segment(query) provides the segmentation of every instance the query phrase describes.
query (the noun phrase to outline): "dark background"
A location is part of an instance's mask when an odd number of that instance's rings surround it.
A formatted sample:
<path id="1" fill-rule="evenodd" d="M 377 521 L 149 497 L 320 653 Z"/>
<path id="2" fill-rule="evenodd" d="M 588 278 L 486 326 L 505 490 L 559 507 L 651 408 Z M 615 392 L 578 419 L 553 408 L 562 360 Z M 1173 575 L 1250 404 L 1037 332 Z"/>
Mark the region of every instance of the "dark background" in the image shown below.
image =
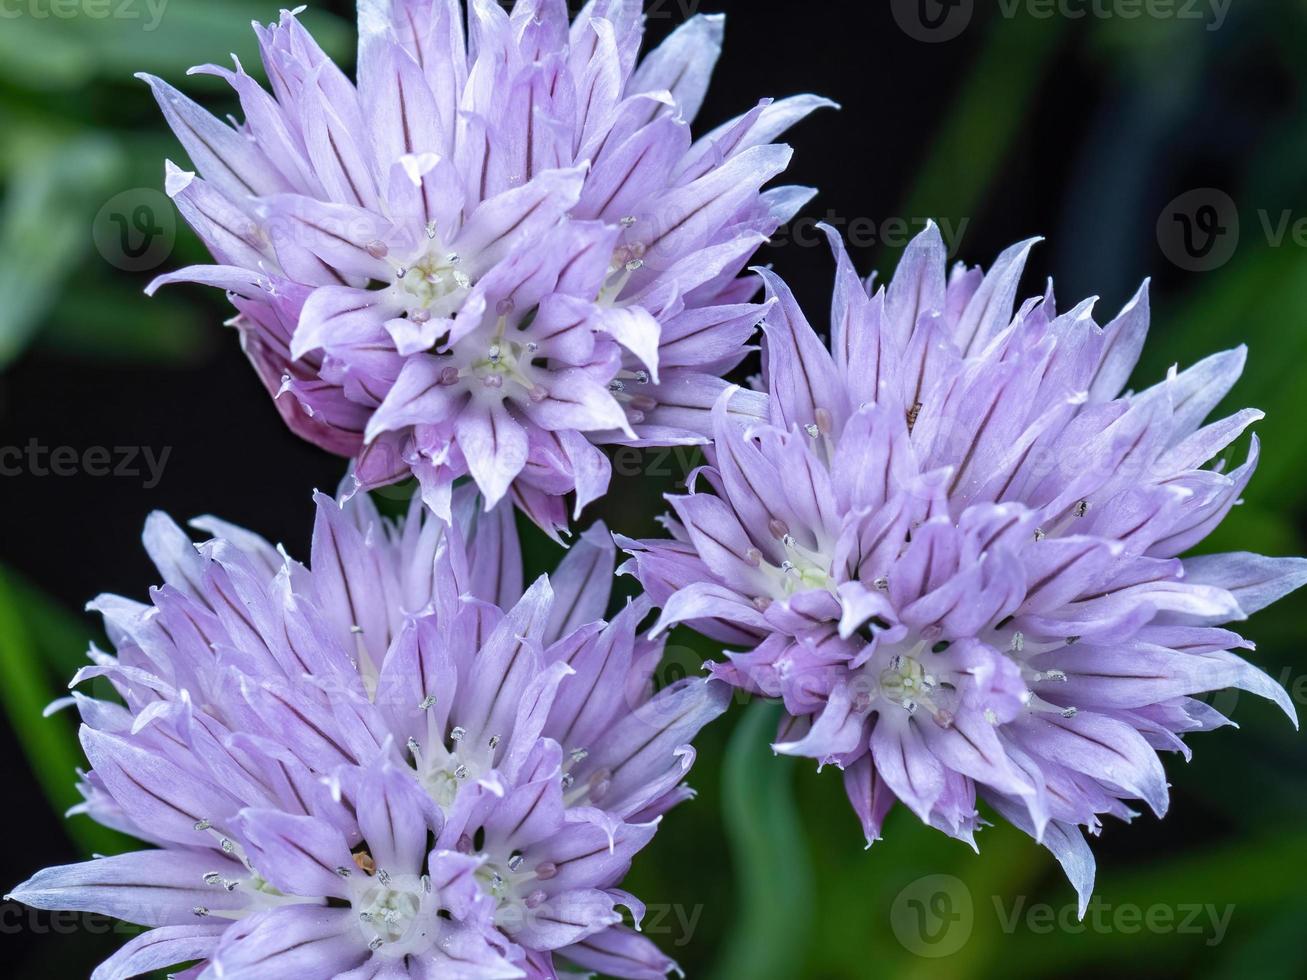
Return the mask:
<path id="1" fill-rule="evenodd" d="M 1146 276 L 1154 278 L 1154 330 L 1137 384 L 1238 342 L 1251 345 L 1250 369 L 1226 407 L 1263 407 L 1264 461 L 1245 502 L 1205 548 L 1302 554 L 1307 243 L 1292 228 L 1307 215 L 1307 10 L 1301 3 L 1233 0 L 1224 16 L 1189 0 L 925 4 L 944 24 L 932 34 L 910 3 L 720 1 L 698 8 L 729 13 L 726 49 L 697 129 L 702 132 L 767 96 L 814 91 L 843 103 L 794 130 L 792 181 L 823 188 L 804 216 L 762 256 L 791 281 L 815 324 L 825 323 L 833 264 L 812 223 L 828 219 L 852 235 L 860 268 L 888 270 L 908 228 L 938 217 L 960 259 L 986 264 L 1011 241 L 1043 234 L 1026 282 L 1030 294 L 1055 274 L 1061 306 L 1100 294 L 1100 321 L 1110 318 Z M 141 20 L 41 17 L 49 0 L 22 0 L 0 24 L 0 447 L 133 447 L 169 454 L 157 487 L 139 476 L 41 475 L 27 463 L 0 479 L 0 670 L 6 799 L 0 888 L 114 842 L 81 817 L 65 822 L 78 756 L 71 716 L 40 719 L 100 629 L 80 608 L 102 590 L 141 598 L 156 578 L 138 541 L 144 517 L 158 507 L 181 519 L 210 512 L 261 531 L 306 558 L 312 488 L 333 489 L 344 466 L 288 435 L 239 350 L 221 294 L 183 286 L 150 301 L 139 292 L 156 271 L 204 260 L 188 229 L 133 264 L 114 245 L 113 216 L 156 205 L 164 155 L 185 162 L 132 70 L 153 70 L 226 111 L 236 103 L 208 79 L 184 79 L 184 67 L 237 52 L 252 71 L 257 61 L 248 19 L 274 20 L 275 2 L 171 0 L 153 32 Z M 737 710 L 705 734 L 693 780 L 702 796 L 671 815 L 636 867 L 632 888 L 653 906 L 648 931 L 694 976 L 767 978 L 1169 976 L 1307 976 L 1303 742 L 1274 707 L 1243 694 L 1214 698 L 1242 727 L 1194 737 L 1195 761 L 1166 760 L 1174 783 L 1172 815 L 1110 825 L 1095 846 L 1100 862 L 1097 904 L 1082 927 L 1066 914 L 1075 896 L 1045 852 L 1006 826 L 982 832 L 980 856 L 896 811 L 881 842 L 867 854 L 836 775 L 769 758 L 759 709 Z M 7 974 L 82 976 L 122 939 L 97 920 L 52 918 L 0 906 Z M 653 533 L 659 493 L 673 486 L 684 461 L 649 457 L 590 513 L 627 534 Z M 1300 646 L 1302 601 L 1292 598 L 1248 623 L 1257 662 L 1307 702 Z M 349 4 L 316 4 L 306 19 L 333 53 L 350 60 Z M 951 915 L 922 940 L 909 900 L 943 895 Z M 712 648 L 679 635 L 664 674 L 693 669 Z M 659 39 L 684 18 L 684 0 L 654 0 L 649 33 Z M 536 539 L 530 561 L 547 568 L 557 555 Z"/>

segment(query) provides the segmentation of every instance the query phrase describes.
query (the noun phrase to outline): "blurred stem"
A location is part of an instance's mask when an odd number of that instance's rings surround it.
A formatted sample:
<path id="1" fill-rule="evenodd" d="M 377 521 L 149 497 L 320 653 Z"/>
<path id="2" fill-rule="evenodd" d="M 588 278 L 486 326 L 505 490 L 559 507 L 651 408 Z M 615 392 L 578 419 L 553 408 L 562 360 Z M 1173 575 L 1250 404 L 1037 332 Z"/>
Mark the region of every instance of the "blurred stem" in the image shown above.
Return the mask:
<path id="1" fill-rule="evenodd" d="M 44 718 L 44 708 L 62 693 L 51 680 L 51 672 L 29 629 L 29 623 L 38 625 L 51 618 L 50 607 L 17 584 L 12 572 L 0 566 L 0 700 L 34 775 L 57 814 L 83 801 L 75 786 L 75 773 L 82 760 L 75 738 L 63 718 Z M 122 850 L 123 837 L 88 820 L 78 819 L 65 823 L 68 834 L 85 853 L 111 853 Z M 70 627 L 56 632 L 68 636 L 76 632 Z"/>
<path id="2" fill-rule="evenodd" d="M 951 222 L 959 240 L 968 222 L 983 208 L 983 201 L 1041 89 L 1040 83 L 1069 23 L 1065 17 L 1042 21 L 1022 16 L 1010 20 L 999 18 L 990 27 L 986 43 L 935 138 L 914 187 L 907 196 L 900 214 L 912 217 L 929 216 Z M 959 241 L 949 241 L 949 247 L 957 247 Z"/>
<path id="3" fill-rule="evenodd" d="M 744 714 L 728 744 L 723 779 L 725 819 L 736 879 L 737 915 L 710 976 L 722 980 L 747 977 L 751 980 L 790 980 L 803 975 L 804 955 L 815 914 L 813 874 L 794 799 L 795 758 L 775 757 L 770 747 L 781 711 L 781 706 L 757 701 Z"/>

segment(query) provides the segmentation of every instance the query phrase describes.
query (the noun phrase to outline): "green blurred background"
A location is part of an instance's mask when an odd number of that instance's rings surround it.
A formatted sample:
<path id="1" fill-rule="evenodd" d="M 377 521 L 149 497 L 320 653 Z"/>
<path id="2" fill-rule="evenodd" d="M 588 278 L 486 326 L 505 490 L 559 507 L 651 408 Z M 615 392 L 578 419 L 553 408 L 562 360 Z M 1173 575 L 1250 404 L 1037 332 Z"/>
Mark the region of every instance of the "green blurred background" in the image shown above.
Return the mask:
<path id="1" fill-rule="evenodd" d="M 890 270 L 907 228 L 938 217 L 959 257 L 978 264 L 1018 237 L 1045 234 L 1026 285 L 1033 294 L 1054 274 L 1062 305 L 1099 294 L 1107 318 L 1151 275 L 1155 326 L 1138 383 L 1238 342 L 1251 345 L 1250 369 L 1227 405 L 1262 407 L 1263 462 L 1245 501 L 1204 548 L 1301 555 L 1307 379 L 1307 243 L 1296 223 L 1307 218 L 1307 4 L 1296 0 L 1074 0 L 702 3 L 701 10 L 730 13 L 727 46 L 701 125 L 715 125 L 763 96 L 819 91 L 844 105 L 796 131 L 796 179 L 823 192 L 764 257 L 793 282 L 815 322 L 824 322 L 832 264 L 812 222 L 829 219 L 851 235 L 861 268 Z M 209 78 L 184 79 L 187 67 L 236 53 L 252 72 L 258 63 L 249 21 L 275 19 L 275 4 L 238 0 L 0 0 L 0 447 L 133 448 L 165 462 L 160 476 L 0 475 L 0 686 L 9 795 L 0 887 L 23 879 L 39 866 L 125 846 L 81 817 L 63 821 L 80 757 L 70 716 L 42 717 L 100 629 L 79 607 L 100 590 L 142 596 L 154 578 L 138 542 L 144 515 L 160 506 L 183 518 L 213 510 L 307 554 L 310 488 L 334 486 L 344 466 L 289 437 L 238 350 L 221 295 L 180 287 L 148 301 L 140 291 L 155 273 L 205 259 L 160 193 L 164 157 L 185 161 L 133 72 L 156 72 L 228 112 L 236 103 Z M 672 814 L 636 867 L 631 887 L 652 906 L 647 931 L 695 977 L 765 980 L 931 977 L 1306 977 L 1307 747 L 1276 709 L 1247 695 L 1212 699 L 1242 727 L 1193 738 L 1194 762 L 1171 759 L 1173 814 L 1108 826 L 1099 842 L 1098 898 L 1083 926 L 1072 918 L 1074 895 L 1044 851 L 1001 824 L 980 834 L 980 856 L 896 811 L 881 843 L 866 852 L 836 774 L 769 756 L 772 707 L 743 705 L 704 735 L 693 780 L 701 796 Z M 9 976 L 82 976 L 123 938 L 99 920 L 59 921 L 5 903 L 0 913 Z M 654 455 L 625 459 L 612 496 L 589 514 L 628 534 L 644 535 L 691 459 Z M 1259 663 L 1307 706 L 1300 599 L 1290 598 L 1246 625 Z M 352 60 L 348 3 L 316 4 L 304 18 L 333 56 Z M 678 633 L 661 675 L 672 681 L 714 654 L 710 645 Z M 697 3 L 652 0 L 649 31 L 662 37 Z M 532 534 L 529 563 L 543 571 L 558 559 L 551 545 Z"/>

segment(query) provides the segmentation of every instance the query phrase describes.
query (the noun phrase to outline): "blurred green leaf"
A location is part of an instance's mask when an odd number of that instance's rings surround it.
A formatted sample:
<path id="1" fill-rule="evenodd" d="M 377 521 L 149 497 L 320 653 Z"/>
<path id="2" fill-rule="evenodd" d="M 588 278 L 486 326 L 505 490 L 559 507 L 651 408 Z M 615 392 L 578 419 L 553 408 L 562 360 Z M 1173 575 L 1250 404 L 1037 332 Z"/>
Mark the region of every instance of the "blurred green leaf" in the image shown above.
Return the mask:
<path id="1" fill-rule="evenodd" d="M 93 131 L 70 140 L 54 142 L 29 156 L 9 182 L 0 219 L 0 369 L 21 352 L 40 320 L 52 304 L 57 290 L 83 259 L 91 243 L 90 216 L 104 200 L 122 171 L 122 154 L 111 136 Z"/>
<path id="2" fill-rule="evenodd" d="M 218 327 L 202 322 L 201 311 L 193 304 L 161 297 L 146 299 L 133 282 L 95 281 L 86 288 L 63 292 L 53 309 L 39 338 L 40 346 L 68 356 L 106 361 L 177 364 L 196 361 L 215 337 Z"/>
<path id="3" fill-rule="evenodd" d="M 961 86 L 960 95 L 940 129 L 900 213 L 906 216 L 931 216 L 956 222 L 976 217 L 986 193 L 1022 127 L 1040 89 L 1040 81 L 1060 43 L 1068 23 L 1065 18 L 1046 20 L 1020 16 L 1009 19 L 997 17 L 982 53 Z"/>
<path id="4" fill-rule="evenodd" d="M 44 90 L 63 90 L 75 88 L 94 76 L 95 58 L 84 40 L 68 32 L 52 30 L 42 22 L 25 17 L 4 21 L 4 29 L 0 31 L 0 75 L 27 89 Z"/>
<path id="5" fill-rule="evenodd" d="M 1303 943 L 1303 928 L 1307 921 L 1307 899 L 1287 902 L 1284 907 L 1267 915 L 1246 938 L 1233 944 L 1206 975 L 1209 980 L 1239 980 L 1254 975 L 1261 980 L 1295 980 L 1307 975 L 1307 943 Z"/>
<path id="6" fill-rule="evenodd" d="M 1200 948 L 1210 957 L 1211 942 L 1251 935 L 1270 912 L 1295 899 L 1301 902 L 1300 883 L 1295 876 L 1282 873 L 1284 868 L 1302 868 L 1307 860 L 1307 837 L 1298 831 L 1288 830 L 1166 861 L 1147 862 L 1138 871 L 1116 874 L 1098 884 L 1095 901 L 1115 909 L 1127 905 L 1143 910 L 1169 909 L 1173 917 L 1168 928 L 1118 928 L 1108 908 L 1096 925 L 1092 905 L 1086 932 L 1055 930 L 1030 942 L 1009 944 L 1002 958 L 1005 976 L 1025 977 L 1066 975 L 1092 964 L 1139 964 L 1142 956 L 1161 975 L 1175 975 L 1175 967 Z M 1178 918 L 1191 907 L 1202 907 L 1202 914 L 1226 915 L 1230 934 L 1218 934 L 1209 919 L 1201 920 L 1208 933 L 1193 925 L 1193 932 L 1180 932 Z"/>
<path id="7" fill-rule="evenodd" d="M 45 708 L 64 693 L 63 684 L 52 676 L 50 650 L 60 650 L 58 661 L 65 661 L 71 651 L 84 651 L 87 639 L 82 631 L 61 621 L 65 618 L 48 602 L 20 584 L 10 571 L 0 567 L 0 702 L 34 773 L 57 814 L 82 801 L 75 787 L 75 771 L 83 762 L 73 726 L 63 716 L 44 717 Z M 66 822 L 68 833 L 86 853 L 111 853 L 122 850 L 123 837 L 82 817 Z M 80 636 L 80 644 L 62 649 L 74 636 Z"/>
<path id="8" fill-rule="evenodd" d="M 727 829 L 737 881 L 738 912 L 712 975 L 722 980 L 747 977 L 751 980 L 791 980 L 801 974 L 813 909 L 813 875 L 794 799 L 795 759 L 775 757 L 770 748 L 780 714 L 780 706 L 759 702 L 746 710 L 729 743 L 723 778 Z"/>
<path id="9" fill-rule="evenodd" d="M 138 0 L 124 9 L 128 16 L 95 18 L 84 13 L 68 19 L 22 16 L 5 20 L 0 36 L 0 74 L 23 88 L 51 91 L 77 88 L 98 77 L 125 81 L 138 70 L 168 76 L 174 82 L 193 65 L 224 61 L 236 53 L 252 72 L 259 70 L 257 41 L 250 22 L 271 22 L 277 17 L 277 5 L 259 0 Z M 310 9 L 300 19 L 333 59 L 347 55 L 354 41 L 349 25 L 331 14 Z M 112 0 L 112 10 L 122 6 L 117 0 Z"/>

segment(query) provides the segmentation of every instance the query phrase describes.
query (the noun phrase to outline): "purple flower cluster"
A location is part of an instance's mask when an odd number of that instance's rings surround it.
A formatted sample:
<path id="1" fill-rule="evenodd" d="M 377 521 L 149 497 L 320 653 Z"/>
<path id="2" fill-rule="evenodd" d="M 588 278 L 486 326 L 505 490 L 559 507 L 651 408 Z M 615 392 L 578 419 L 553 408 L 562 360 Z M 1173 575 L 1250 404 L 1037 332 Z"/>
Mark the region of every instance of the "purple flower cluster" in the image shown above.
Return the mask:
<path id="1" fill-rule="evenodd" d="M 1059 314 L 1052 290 L 1013 309 L 1030 242 L 1004 252 L 987 274 L 960 266 L 947 273 L 944 242 L 932 226 L 910 245 L 888 289 L 859 281 L 837 235 L 830 232 L 838 263 L 828 350 L 780 280 L 765 272 L 771 301 L 764 354 L 770 418 L 743 431 L 725 415 L 731 392 L 720 399 L 703 492 L 672 498 L 671 539 L 623 543 L 634 555 L 628 566 L 663 610 L 659 629 L 683 622 L 742 650 L 711 669 L 714 676 L 756 694 L 783 699 L 787 712 L 774 749 L 838 765 L 869 843 L 878 838 L 886 812 L 897 799 L 928 824 L 974 845 L 978 797 L 1052 850 L 1087 903 L 1095 864 L 1079 827 L 1096 834 L 1103 814 L 1130 820 L 1136 798 L 1161 816 L 1169 790 L 1158 751 L 1188 752 L 1181 736 L 1227 723 L 1199 694 L 1235 686 L 1275 700 L 1293 718 L 1291 700 L 1272 680 L 1232 652 L 1252 645 L 1222 626 L 1255 612 L 1307 581 L 1307 561 L 1236 554 L 1177 557 L 1202 541 L 1234 506 L 1257 465 L 1257 440 L 1242 466 L 1207 466 L 1261 416 L 1251 409 L 1204 425 L 1242 372 L 1244 350 L 1222 353 L 1139 393 L 1122 393 L 1142 348 L 1150 316 L 1146 287 L 1112 323 L 1100 328 L 1087 301 Z"/>
<path id="2" fill-rule="evenodd" d="M 97 969 L 93 980 L 120 980 L 172 966 L 194 980 L 340 977 L 349 980 L 552 980 L 575 971 L 656 980 L 676 968 L 639 930 L 644 907 L 620 885 L 666 812 L 685 799 L 697 732 L 725 711 L 735 688 L 785 704 L 775 751 L 838 766 L 869 845 L 897 800 L 929 825 L 974 845 L 983 803 L 1051 849 L 1087 905 L 1095 864 L 1083 832 L 1169 804 L 1160 751 L 1189 753 L 1182 736 L 1228 723 L 1201 695 L 1233 686 L 1294 708 L 1282 689 L 1236 653 L 1252 645 L 1227 627 L 1307 582 L 1307 560 L 1238 553 L 1188 557 L 1237 503 L 1257 464 L 1258 443 L 1231 469 L 1223 460 L 1260 412 L 1207 421 L 1242 373 L 1244 350 L 1221 353 L 1140 392 L 1125 391 L 1149 329 L 1147 288 L 1104 327 L 1087 301 L 1060 313 L 1052 292 L 1016 303 L 1030 242 L 1005 251 L 990 270 L 954 268 L 933 225 L 911 244 L 887 288 L 858 278 L 838 235 L 829 345 L 820 340 L 779 277 L 745 270 L 760 245 L 810 199 L 807 188 L 764 189 L 790 162 L 780 134 L 828 101 L 807 95 L 758 106 L 695 141 L 689 134 L 721 48 L 722 18 L 696 15 L 643 59 L 640 0 L 590 0 L 572 20 L 564 0 L 443 0 L 360 0 L 357 83 L 330 61 L 291 13 L 257 32 L 271 93 L 241 68 L 200 67 L 236 90 L 245 120 L 228 126 L 160 79 L 145 77 L 200 175 L 167 165 L 167 190 L 217 262 L 162 276 L 226 289 L 246 352 L 293 432 L 353 462 L 339 499 L 319 495 L 309 566 L 254 534 L 207 517 L 202 545 L 161 514 L 148 520 L 144 542 L 164 580 L 146 605 L 111 595 L 96 600 L 115 653 L 94 648 L 71 694 L 88 760 L 78 812 L 153 846 L 38 872 L 11 896 L 36 908 L 100 912 L 147 928 Z M 552 576 L 524 584 L 516 511 L 554 536 L 610 486 L 605 445 L 705 445 L 706 458 L 658 540 L 613 539 L 601 524 L 582 534 Z M 733 649 L 703 677 L 655 689 L 663 632 L 684 623 Z M 415 477 L 419 488 L 405 519 L 383 519 L 365 491 Z M 763 321 L 763 382 L 745 391 L 726 383 Z M 607 619 L 618 544 L 645 592 Z"/>
<path id="3" fill-rule="evenodd" d="M 239 66 L 194 69 L 226 79 L 239 95 L 245 122 L 233 129 L 160 79 L 144 76 L 201 176 L 168 165 L 167 190 L 219 264 L 181 270 L 155 282 L 196 281 L 228 290 L 248 355 L 294 432 L 333 452 L 355 458 L 354 480 L 366 490 L 416 475 L 428 505 L 447 518 L 453 480 L 470 474 L 492 506 L 507 494 L 546 530 L 567 526 L 562 496 L 575 490 L 577 510 L 607 490 L 611 465 L 595 444 L 667 445 L 702 442 L 723 375 L 741 362 L 761 314 L 756 278 L 739 275 L 759 246 L 812 196 L 806 188 L 760 189 L 787 167 L 791 150 L 772 141 L 825 101 L 808 95 L 757 107 L 693 142 L 689 134 L 721 48 L 723 18 L 696 15 L 641 62 L 641 0 L 592 0 L 571 23 L 565 0 L 519 0 L 508 13 L 493 0 L 471 0 L 466 31 L 460 0 L 361 0 L 357 86 L 330 61 L 291 13 L 258 34 L 271 95 Z"/>
<path id="4" fill-rule="evenodd" d="M 344 506 L 320 495 L 309 568 L 255 535 L 211 519 L 194 522 L 214 538 L 199 546 L 162 514 L 150 518 L 144 540 L 165 581 L 145 605 L 111 595 L 96 600 L 118 655 L 96 651 L 74 682 L 107 681 L 116 698 L 71 697 L 83 720 L 81 740 L 92 767 L 82 784 L 85 814 L 156 847 L 40 872 L 12 893 L 30 906 L 98 912 L 150 927 L 99 968 L 95 980 L 113 980 L 196 960 L 183 977 L 263 978 L 274 976 L 373 978 L 553 978 L 555 957 L 577 967 L 635 979 L 663 977 L 674 965 L 623 920 L 641 921 L 642 903 L 618 888 L 634 855 L 651 841 L 663 813 L 690 795 L 681 781 L 695 758 L 688 741 L 727 706 L 727 686 L 693 678 L 653 694 L 651 678 L 662 649 L 635 632 L 649 605 L 635 600 L 605 623 L 616 549 L 602 527 L 583 536 L 554 574 L 524 589 L 511 509 L 478 516 L 469 494 L 454 498 L 455 523 L 448 527 L 415 504 L 406 521 L 384 521 L 362 494 Z"/>

